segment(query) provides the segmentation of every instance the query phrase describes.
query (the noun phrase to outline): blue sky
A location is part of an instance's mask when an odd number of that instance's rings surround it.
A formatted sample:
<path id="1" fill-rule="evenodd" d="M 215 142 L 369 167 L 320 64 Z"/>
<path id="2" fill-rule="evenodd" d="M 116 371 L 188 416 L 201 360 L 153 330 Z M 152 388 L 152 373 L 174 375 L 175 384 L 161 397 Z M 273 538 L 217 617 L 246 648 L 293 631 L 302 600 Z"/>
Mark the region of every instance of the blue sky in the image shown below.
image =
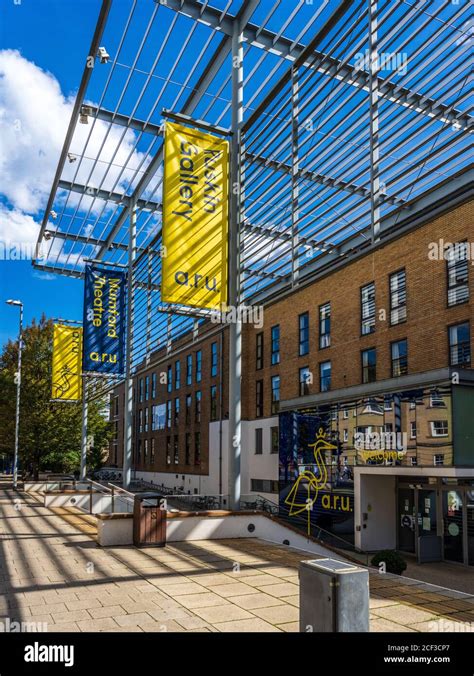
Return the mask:
<path id="1" fill-rule="evenodd" d="M 95 25 L 100 3 L 96 0 L 24 0 L 18 5 L 11 0 L 0 0 L 0 50 L 10 49 L 19 50 L 22 56 L 43 69 L 52 73 L 59 82 L 63 94 L 70 95 L 76 91 L 82 74 L 84 50 L 87 50 Z M 10 261 L 0 260 L 0 343 L 17 336 L 18 312 L 2 302 L 8 298 L 20 298 L 25 305 L 25 318 L 28 323 L 34 317 L 39 317 L 44 312 L 47 316 L 80 319 L 82 314 L 83 285 L 80 281 L 60 276 L 51 279 L 34 271 L 29 261 Z M 5 202 L 5 195 L 0 200 Z"/>

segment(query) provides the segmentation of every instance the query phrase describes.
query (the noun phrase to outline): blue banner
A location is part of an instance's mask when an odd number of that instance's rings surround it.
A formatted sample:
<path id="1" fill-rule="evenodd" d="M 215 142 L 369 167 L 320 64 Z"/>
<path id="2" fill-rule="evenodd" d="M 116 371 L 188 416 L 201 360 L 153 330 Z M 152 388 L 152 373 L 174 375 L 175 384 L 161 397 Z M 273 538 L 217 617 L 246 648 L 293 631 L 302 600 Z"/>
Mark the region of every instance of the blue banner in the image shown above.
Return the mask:
<path id="1" fill-rule="evenodd" d="M 123 374 L 125 366 L 124 356 L 125 352 L 125 319 L 126 315 L 125 296 L 126 273 L 110 269 L 104 269 L 90 265 L 86 266 L 83 327 L 83 372 L 96 372 L 104 374 Z"/>

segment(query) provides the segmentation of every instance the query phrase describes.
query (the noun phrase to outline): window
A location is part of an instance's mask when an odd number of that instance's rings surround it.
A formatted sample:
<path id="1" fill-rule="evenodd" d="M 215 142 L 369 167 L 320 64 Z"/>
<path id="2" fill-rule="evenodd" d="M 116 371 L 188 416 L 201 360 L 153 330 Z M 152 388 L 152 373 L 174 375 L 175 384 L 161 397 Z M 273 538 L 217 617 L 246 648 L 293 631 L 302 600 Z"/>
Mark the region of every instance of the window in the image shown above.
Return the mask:
<path id="1" fill-rule="evenodd" d="M 186 423 L 188 426 L 191 422 L 191 416 L 192 400 L 192 396 L 193 395 L 190 394 L 186 395 Z"/>
<path id="2" fill-rule="evenodd" d="M 179 464 L 179 447 L 178 436 L 174 436 L 173 447 L 174 460 L 174 464 Z"/>
<path id="3" fill-rule="evenodd" d="M 166 424 L 166 404 L 161 404 L 157 405 L 152 405 L 152 431 L 161 430 L 165 428 Z"/>
<path id="4" fill-rule="evenodd" d="M 445 437 L 449 435 L 448 420 L 440 420 L 436 421 L 430 421 L 431 432 L 431 436 L 436 437 Z"/>
<path id="5" fill-rule="evenodd" d="M 464 303 L 469 300 L 468 271 L 467 241 L 453 245 L 447 253 L 447 298 L 448 306 L 452 306 Z"/>
<path id="6" fill-rule="evenodd" d="M 279 485 L 278 481 L 273 480 L 257 479 L 251 479 L 251 491 L 253 492 L 274 493 L 278 493 L 279 489 Z"/>
<path id="7" fill-rule="evenodd" d="M 393 399 L 392 395 L 384 395 L 384 411 L 389 412 L 387 411 L 392 411 L 393 407 Z"/>
<path id="8" fill-rule="evenodd" d="M 217 420 L 217 386 L 213 385 L 210 389 L 210 420 L 213 421 Z"/>
<path id="9" fill-rule="evenodd" d="M 280 394 L 280 376 L 273 376 L 271 379 L 271 414 L 277 414 L 279 410 Z"/>
<path id="10" fill-rule="evenodd" d="M 331 317 L 330 319 L 331 311 L 331 306 L 329 302 L 319 307 L 319 348 L 322 349 L 329 347 L 331 342 L 331 337 L 330 333 L 331 325 L 330 327 Z"/>
<path id="11" fill-rule="evenodd" d="M 175 389 L 179 389 L 180 388 L 181 370 L 180 366 L 180 362 L 179 360 L 175 362 Z"/>
<path id="12" fill-rule="evenodd" d="M 408 374 L 407 347 L 407 339 L 402 340 L 391 343 L 391 373 L 392 377 L 399 377 Z"/>
<path id="13" fill-rule="evenodd" d="M 320 391 L 323 392 L 329 391 L 331 388 L 331 361 L 326 361 L 319 364 L 320 387 Z"/>
<path id="14" fill-rule="evenodd" d="M 433 462 L 434 466 L 443 466 L 444 464 L 444 456 L 440 454 L 437 454 L 433 456 Z"/>
<path id="15" fill-rule="evenodd" d="M 139 401 L 140 403 L 143 402 L 144 389 L 143 384 L 144 386 L 143 379 L 144 378 L 140 378 L 139 381 Z"/>
<path id="16" fill-rule="evenodd" d="M 410 439 L 416 439 L 417 435 L 417 426 L 416 421 L 411 421 L 410 424 Z"/>
<path id="17" fill-rule="evenodd" d="M 361 331 L 362 335 L 372 334 L 375 330 L 375 283 L 373 282 L 361 288 Z"/>
<path id="18" fill-rule="evenodd" d="M 201 419 L 201 391 L 196 391 L 195 396 L 195 421 L 196 423 L 200 423 Z"/>
<path id="19" fill-rule="evenodd" d="M 147 432 L 148 432 L 149 424 L 149 409 L 147 406 L 144 410 L 144 431 Z"/>
<path id="20" fill-rule="evenodd" d="M 138 412 L 138 425 L 139 433 L 142 433 L 143 431 L 143 411 L 141 408 Z"/>
<path id="21" fill-rule="evenodd" d="M 410 458 L 411 466 L 417 466 L 417 457 L 415 456 Z"/>
<path id="22" fill-rule="evenodd" d="M 185 438 L 185 464 L 190 466 L 191 462 L 191 435 L 190 433 L 186 433 Z"/>
<path id="23" fill-rule="evenodd" d="M 202 377 L 202 354 L 201 350 L 200 350 L 196 352 L 196 382 L 200 384 Z"/>
<path id="24" fill-rule="evenodd" d="M 298 323 L 299 325 L 299 356 L 305 355 L 309 353 L 309 312 L 304 313 L 299 315 Z"/>
<path id="25" fill-rule="evenodd" d="M 263 429 L 261 428 L 256 428 L 255 431 L 255 454 L 259 455 L 263 453 Z"/>
<path id="26" fill-rule="evenodd" d="M 192 355 L 187 355 L 186 362 L 186 384 L 191 386 L 192 382 Z"/>
<path id="27" fill-rule="evenodd" d="M 390 301 L 390 324 L 394 325 L 402 323 L 406 320 L 407 316 L 406 297 L 406 274 L 404 269 L 390 275 L 389 279 Z"/>
<path id="28" fill-rule="evenodd" d="M 343 429 L 343 440 L 344 442 L 348 442 L 349 437 L 348 430 L 349 429 Z"/>
<path id="29" fill-rule="evenodd" d="M 150 377 L 148 376 L 146 376 L 145 381 L 145 401 L 148 401 L 150 392 L 149 391 L 150 381 Z"/>
<path id="30" fill-rule="evenodd" d="M 140 439 L 138 440 L 137 449 L 137 462 L 140 463 L 141 463 L 141 456 L 142 444 L 142 440 Z"/>
<path id="31" fill-rule="evenodd" d="M 114 417 L 117 417 L 119 414 L 119 398 L 120 397 L 116 396 L 114 398 L 113 408 L 114 412 Z"/>
<path id="32" fill-rule="evenodd" d="M 150 464 L 154 465 L 155 461 L 155 438 L 152 438 L 151 441 L 150 463 Z"/>
<path id="33" fill-rule="evenodd" d="M 450 363 L 451 366 L 470 366 L 471 362 L 470 337 L 470 327 L 468 322 L 449 327 L 449 341 Z"/>
<path id="34" fill-rule="evenodd" d="M 171 428 L 172 416 L 172 403 L 169 399 L 166 403 L 166 409 L 167 429 Z"/>
<path id="35" fill-rule="evenodd" d="M 256 417 L 263 417 L 263 382 L 264 381 L 260 380 L 256 382 Z"/>
<path id="36" fill-rule="evenodd" d="M 270 449 L 272 454 L 277 454 L 279 451 L 279 430 L 278 426 L 272 426 L 271 429 L 271 449 Z"/>
<path id="37" fill-rule="evenodd" d="M 213 377 L 217 376 L 218 370 L 218 347 L 217 342 L 213 342 L 211 345 L 211 377 Z"/>
<path id="38" fill-rule="evenodd" d="M 309 387 L 311 380 L 311 375 L 309 367 L 304 367 L 299 369 L 299 396 L 304 396 L 309 394 Z"/>
<path id="39" fill-rule="evenodd" d="M 349 412 L 348 409 L 343 409 L 343 419 L 347 420 L 349 416 Z"/>
<path id="40" fill-rule="evenodd" d="M 362 366 L 362 383 L 368 383 L 376 381 L 376 348 L 371 348 L 361 352 Z"/>
<path id="41" fill-rule="evenodd" d="M 167 392 L 170 393 L 172 392 L 173 382 L 173 376 L 172 367 L 170 364 L 167 369 Z"/>
<path id="42" fill-rule="evenodd" d="M 168 436 L 166 439 L 166 461 L 167 465 L 170 465 L 171 463 L 171 437 Z"/>
<path id="43" fill-rule="evenodd" d="M 445 408 L 446 406 L 444 399 L 439 393 L 437 390 L 433 390 L 430 394 L 430 408 Z"/>
<path id="44" fill-rule="evenodd" d="M 201 439 L 200 432 L 196 432 L 195 435 L 195 459 L 194 464 L 199 466 L 201 463 Z"/>
<path id="45" fill-rule="evenodd" d="M 146 463 L 148 459 L 148 439 L 145 439 L 144 442 L 144 456 L 143 460 L 145 464 Z"/>
<path id="46" fill-rule="evenodd" d="M 176 428 L 179 424 L 180 403 L 180 402 L 179 398 L 175 398 L 174 403 L 174 425 Z"/>
<path id="47" fill-rule="evenodd" d="M 155 399 L 157 394 L 157 375 L 158 374 L 154 373 L 152 375 L 152 391 L 151 395 L 152 399 Z"/>
<path id="48" fill-rule="evenodd" d="M 278 364 L 280 361 L 280 325 L 276 325 L 271 328 L 271 364 L 274 365 Z"/>
<path id="49" fill-rule="evenodd" d="M 264 344 L 264 334 L 265 333 L 261 332 L 256 334 L 256 370 L 259 370 L 263 368 Z"/>

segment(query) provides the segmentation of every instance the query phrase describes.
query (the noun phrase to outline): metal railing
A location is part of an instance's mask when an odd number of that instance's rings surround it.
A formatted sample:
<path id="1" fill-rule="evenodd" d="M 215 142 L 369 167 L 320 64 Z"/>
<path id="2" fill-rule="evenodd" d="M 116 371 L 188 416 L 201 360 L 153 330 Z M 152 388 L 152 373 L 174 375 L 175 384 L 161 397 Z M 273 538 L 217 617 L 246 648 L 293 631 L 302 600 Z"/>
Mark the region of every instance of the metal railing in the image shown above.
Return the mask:
<path id="1" fill-rule="evenodd" d="M 241 508 L 260 511 L 276 517 L 285 522 L 297 528 L 308 535 L 308 518 L 298 515 L 290 515 L 289 508 L 272 501 L 265 497 L 257 494 L 245 495 L 241 497 Z M 338 550 L 343 555 L 350 552 L 351 556 L 359 561 L 364 565 L 369 566 L 370 555 L 359 548 L 352 542 L 311 522 L 309 520 L 309 534 L 314 538 Z"/>

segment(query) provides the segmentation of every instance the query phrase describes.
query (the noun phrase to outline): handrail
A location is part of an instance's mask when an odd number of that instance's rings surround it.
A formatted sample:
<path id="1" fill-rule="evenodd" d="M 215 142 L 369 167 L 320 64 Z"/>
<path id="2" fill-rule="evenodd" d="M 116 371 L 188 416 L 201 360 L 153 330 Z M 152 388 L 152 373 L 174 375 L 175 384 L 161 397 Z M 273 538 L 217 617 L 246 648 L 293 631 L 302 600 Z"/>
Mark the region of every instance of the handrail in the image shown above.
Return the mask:
<path id="1" fill-rule="evenodd" d="M 311 534 L 312 534 L 314 528 L 320 536 L 322 532 L 332 539 L 338 540 L 351 550 L 365 557 L 368 562 L 368 554 L 349 541 L 321 527 L 310 524 Z M 283 507 L 277 503 L 274 502 L 263 496 L 256 493 L 254 502 L 257 506 L 259 500 L 262 504 L 264 509 L 260 511 L 265 511 L 265 503 L 271 505 L 278 511 L 271 513 L 277 516 L 289 516 L 289 510 L 285 511 Z M 291 517 L 291 518 L 305 525 L 307 529 L 307 520 L 299 515 L 296 515 Z M 244 500 L 243 503 L 252 502 L 249 500 Z M 315 535 L 313 536 L 321 540 L 322 538 Z M 247 495 L 246 497 L 252 497 L 254 496 Z"/>

